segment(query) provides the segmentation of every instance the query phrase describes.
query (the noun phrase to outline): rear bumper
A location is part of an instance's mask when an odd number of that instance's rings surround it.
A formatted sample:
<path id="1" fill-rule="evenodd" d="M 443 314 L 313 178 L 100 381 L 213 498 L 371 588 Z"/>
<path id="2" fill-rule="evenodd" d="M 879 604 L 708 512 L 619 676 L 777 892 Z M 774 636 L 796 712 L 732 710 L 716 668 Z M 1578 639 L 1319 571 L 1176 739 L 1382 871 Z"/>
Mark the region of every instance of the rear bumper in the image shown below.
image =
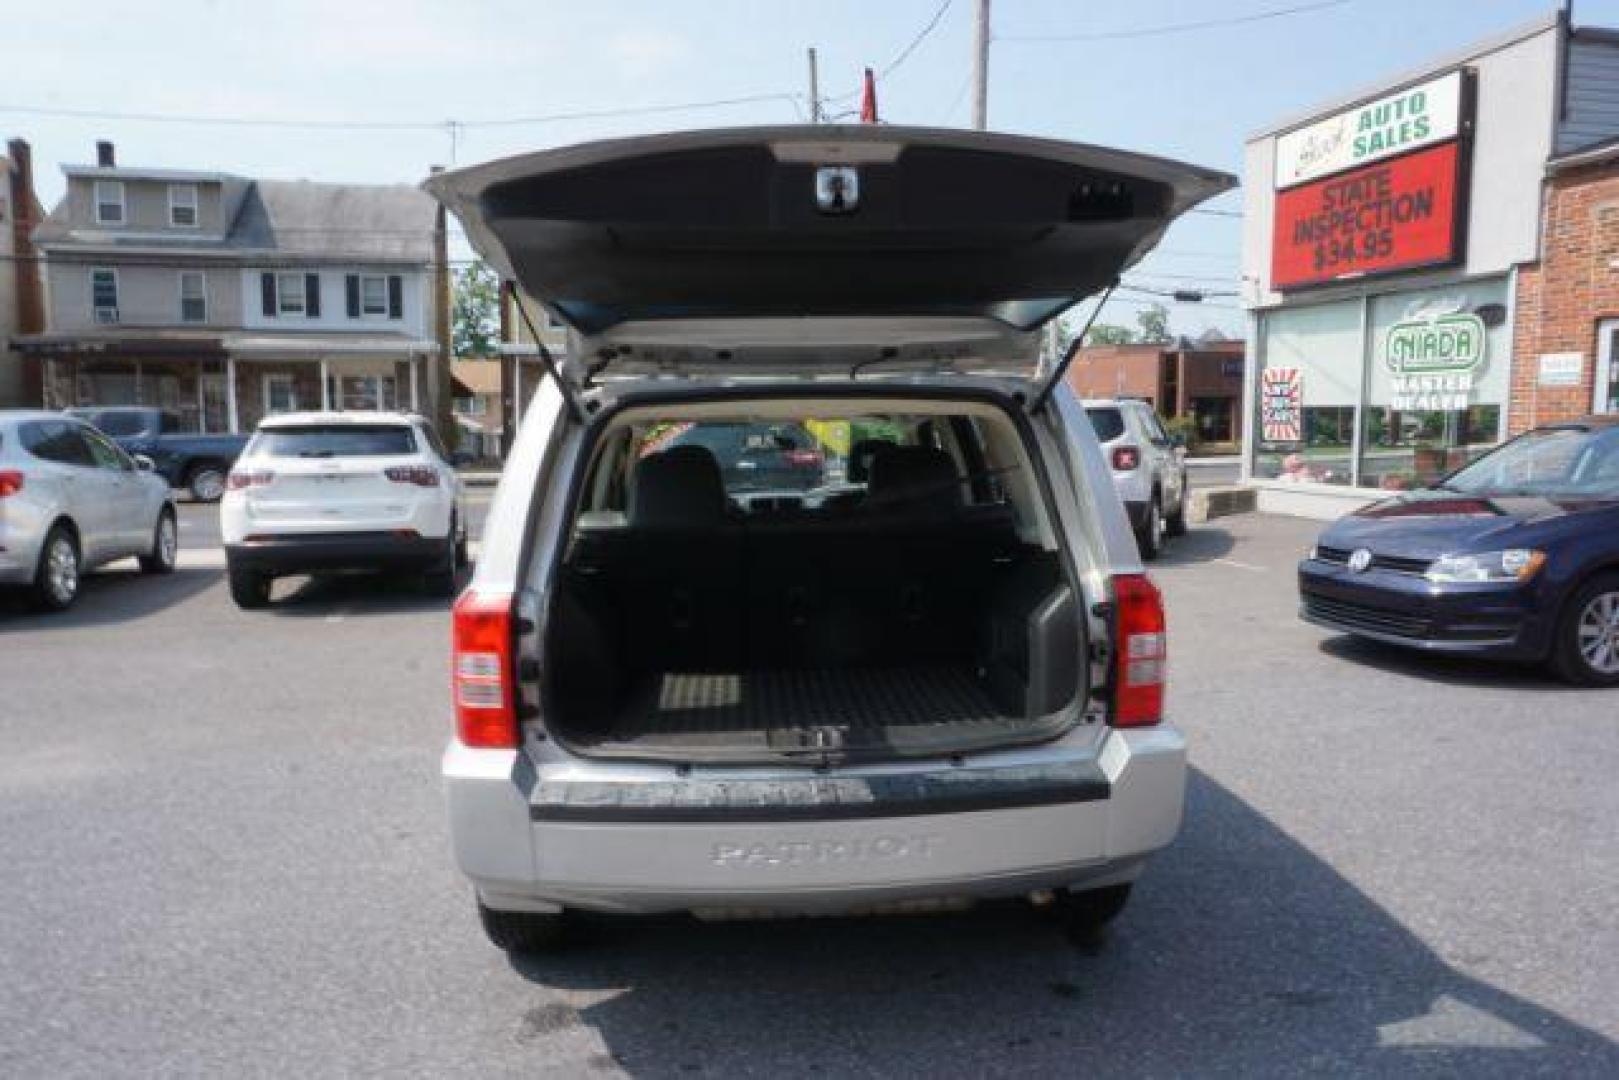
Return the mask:
<path id="1" fill-rule="evenodd" d="M 442 563 L 445 557 L 445 540 L 413 534 L 404 535 L 388 532 L 294 534 L 251 538 L 225 546 L 227 562 L 232 570 L 284 574 L 345 570 L 426 570 Z"/>
<path id="2" fill-rule="evenodd" d="M 906 766 L 839 771 L 694 770 L 683 778 L 671 767 L 571 763 L 537 769 L 525 753 L 473 749 L 452 742 L 443 759 L 454 854 L 487 906 L 508 910 L 553 910 L 558 906 L 631 913 L 695 910 L 838 912 L 916 901 L 965 900 L 1019 895 L 1035 889 L 1103 885 L 1134 878 L 1147 856 L 1172 841 L 1181 820 L 1185 781 L 1185 743 L 1174 727 L 1107 732 L 1098 752 L 1010 751 L 933 773 Z M 752 798 L 769 786 L 772 798 Z"/>
<path id="3" fill-rule="evenodd" d="M 1419 575 L 1380 570 L 1355 573 L 1335 564 L 1306 560 L 1299 565 L 1300 618 L 1324 628 L 1430 652 L 1534 661 L 1546 656 L 1553 620 L 1543 609 L 1535 589 L 1516 586 L 1486 585 L 1435 586 Z"/>

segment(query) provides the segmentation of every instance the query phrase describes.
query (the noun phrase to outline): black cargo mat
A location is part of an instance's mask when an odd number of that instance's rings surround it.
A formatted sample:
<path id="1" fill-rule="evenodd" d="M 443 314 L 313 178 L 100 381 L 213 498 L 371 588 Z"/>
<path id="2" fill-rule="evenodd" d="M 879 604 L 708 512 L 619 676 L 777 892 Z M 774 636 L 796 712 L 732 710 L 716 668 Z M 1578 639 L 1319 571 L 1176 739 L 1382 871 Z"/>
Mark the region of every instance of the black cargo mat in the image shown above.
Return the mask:
<path id="1" fill-rule="evenodd" d="M 738 672 L 658 673 L 639 677 L 606 735 L 590 741 L 598 749 L 657 751 L 692 750 L 917 750 L 949 744 L 980 745 L 1030 727 L 1028 721 L 1000 713 L 970 667 L 920 666 L 896 668 L 816 670 L 754 670 Z"/>

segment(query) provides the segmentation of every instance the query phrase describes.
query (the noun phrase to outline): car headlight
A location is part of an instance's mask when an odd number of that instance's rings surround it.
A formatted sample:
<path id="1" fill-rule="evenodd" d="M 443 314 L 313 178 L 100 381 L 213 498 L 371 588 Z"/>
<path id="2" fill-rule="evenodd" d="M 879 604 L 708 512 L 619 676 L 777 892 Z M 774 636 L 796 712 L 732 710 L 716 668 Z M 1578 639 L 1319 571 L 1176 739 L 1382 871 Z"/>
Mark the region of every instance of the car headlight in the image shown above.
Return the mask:
<path id="1" fill-rule="evenodd" d="M 1424 574 L 1433 583 L 1504 583 L 1528 581 L 1540 570 L 1546 559 L 1545 552 L 1516 548 L 1477 554 L 1443 555 L 1432 564 Z"/>

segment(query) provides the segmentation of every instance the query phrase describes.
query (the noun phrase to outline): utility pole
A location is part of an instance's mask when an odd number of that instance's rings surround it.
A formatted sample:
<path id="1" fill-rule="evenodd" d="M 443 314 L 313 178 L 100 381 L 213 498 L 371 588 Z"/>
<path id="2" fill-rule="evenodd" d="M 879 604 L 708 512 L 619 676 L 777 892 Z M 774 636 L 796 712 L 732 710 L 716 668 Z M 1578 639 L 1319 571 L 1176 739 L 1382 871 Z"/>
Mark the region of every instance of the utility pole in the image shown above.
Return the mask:
<path id="1" fill-rule="evenodd" d="M 974 129 L 983 130 L 987 128 L 987 84 L 990 38 L 990 0 L 978 0 L 977 7 L 972 75 L 972 125 Z"/>
<path id="2" fill-rule="evenodd" d="M 810 117 L 811 123 L 818 124 L 822 121 L 820 96 L 818 90 L 818 73 L 817 50 L 810 46 L 807 50 Z"/>

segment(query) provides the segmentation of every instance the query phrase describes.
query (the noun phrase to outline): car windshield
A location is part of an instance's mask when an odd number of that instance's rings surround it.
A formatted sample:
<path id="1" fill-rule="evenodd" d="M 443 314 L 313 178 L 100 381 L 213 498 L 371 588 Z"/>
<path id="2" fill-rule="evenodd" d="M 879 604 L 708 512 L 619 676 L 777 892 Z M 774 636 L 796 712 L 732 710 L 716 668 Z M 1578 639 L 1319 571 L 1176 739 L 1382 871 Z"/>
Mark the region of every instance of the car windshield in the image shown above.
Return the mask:
<path id="1" fill-rule="evenodd" d="M 108 411 L 100 414 L 95 420 L 95 426 L 110 438 L 127 438 L 147 434 L 148 414 L 141 412 L 126 412 Z"/>
<path id="2" fill-rule="evenodd" d="M 410 428 L 400 425 L 366 425 L 344 424 L 272 428 L 260 431 L 255 437 L 248 453 L 259 456 L 317 458 L 409 455 L 417 450 Z"/>
<path id="3" fill-rule="evenodd" d="M 683 446 L 699 446 L 711 452 L 720 466 L 728 492 L 775 490 L 809 490 L 838 479 L 842 467 L 840 448 L 844 441 L 842 433 L 828 429 L 816 434 L 808 427 L 816 421 L 759 423 L 709 422 L 670 425 L 655 431 L 642 446 L 642 455 Z"/>
<path id="4" fill-rule="evenodd" d="M 1123 435 L 1125 428 L 1124 420 L 1121 410 L 1115 407 L 1089 407 L 1087 411 L 1099 441 L 1104 443 L 1109 442 Z"/>
<path id="5" fill-rule="evenodd" d="M 1481 496 L 1519 495 L 1619 499 L 1619 426 L 1593 430 L 1580 427 L 1558 427 L 1531 431 L 1462 469 L 1437 486 L 1446 490 Z"/>

